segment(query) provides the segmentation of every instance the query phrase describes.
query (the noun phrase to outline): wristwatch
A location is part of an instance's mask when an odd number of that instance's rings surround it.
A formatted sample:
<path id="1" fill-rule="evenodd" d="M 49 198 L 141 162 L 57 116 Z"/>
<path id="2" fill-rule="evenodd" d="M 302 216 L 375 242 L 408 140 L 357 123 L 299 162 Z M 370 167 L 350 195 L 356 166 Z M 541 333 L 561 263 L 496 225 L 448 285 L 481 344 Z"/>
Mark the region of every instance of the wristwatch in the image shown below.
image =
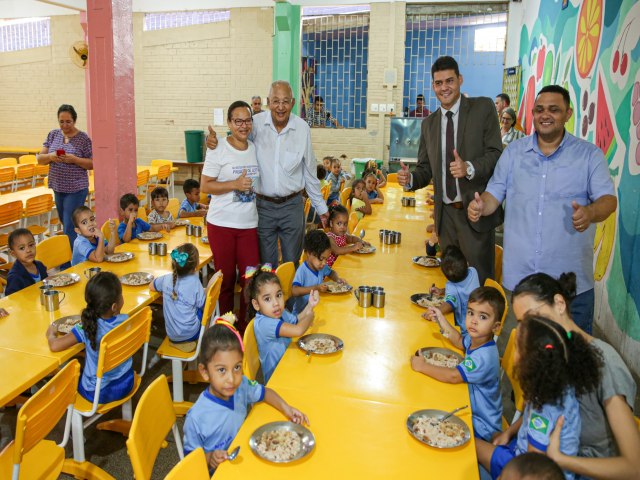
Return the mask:
<path id="1" fill-rule="evenodd" d="M 466 177 L 468 180 L 472 180 L 475 174 L 475 169 L 471 163 L 472 162 L 467 161 L 465 162 L 467 167 L 466 172 Z"/>

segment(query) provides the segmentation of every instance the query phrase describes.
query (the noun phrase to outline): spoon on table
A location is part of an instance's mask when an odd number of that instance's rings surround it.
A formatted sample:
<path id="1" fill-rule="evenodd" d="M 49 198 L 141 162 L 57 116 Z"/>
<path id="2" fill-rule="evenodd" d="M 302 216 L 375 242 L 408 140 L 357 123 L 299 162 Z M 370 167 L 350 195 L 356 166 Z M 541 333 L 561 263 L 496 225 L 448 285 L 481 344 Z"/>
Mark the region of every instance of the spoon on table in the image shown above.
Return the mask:
<path id="1" fill-rule="evenodd" d="M 457 408 L 446 414 L 438 420 L 441 422 L 443 422 L 452 416 L 456 413 L 469 407 L 466 405 L 458 408 Z"/>
<path id="2" fill-rule="evenodd" d="M 365 230 L 363 229 L 362 228 L 359 234 L 360 239 L 363 239 L 365 235 Z"/>
<path id="3" fill-rule="evenodd" d="M 240 450 L 240 446 L 238 446 L 230 453 L 228 453 L 228 457 L 227 460 L 232 461 L 238 456 Z"/>

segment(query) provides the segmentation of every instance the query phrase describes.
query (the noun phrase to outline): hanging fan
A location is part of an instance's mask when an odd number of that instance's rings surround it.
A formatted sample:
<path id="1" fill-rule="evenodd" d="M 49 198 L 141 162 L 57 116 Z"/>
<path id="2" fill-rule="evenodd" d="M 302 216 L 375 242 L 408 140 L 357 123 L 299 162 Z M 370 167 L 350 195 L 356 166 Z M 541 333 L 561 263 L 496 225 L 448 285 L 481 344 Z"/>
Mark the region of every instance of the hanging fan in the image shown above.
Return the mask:
<path id="1" fill-rule="evenodd" d="M 87 68 L 89 59 L 88 52 L 88 46 L 85 42 L 81 41 L 77 41 L 70 47 L 69 51 L 69 55 L 73 63 L 80 68 Z"/>

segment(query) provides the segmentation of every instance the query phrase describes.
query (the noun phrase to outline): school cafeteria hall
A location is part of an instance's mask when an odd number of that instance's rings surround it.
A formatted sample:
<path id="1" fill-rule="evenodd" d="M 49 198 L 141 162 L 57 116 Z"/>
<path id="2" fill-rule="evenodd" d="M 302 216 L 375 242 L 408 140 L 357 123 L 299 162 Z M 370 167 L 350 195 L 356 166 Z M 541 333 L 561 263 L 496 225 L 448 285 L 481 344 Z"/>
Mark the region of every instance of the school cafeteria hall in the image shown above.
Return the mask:
<path id="1" fill-rule="evenodd" d="M 640 1 L 623 0 L 0 0 L 0 209 L 0 479 L 26 480 L 65 479 L 381 479 L 514 480 L 640 480 Z"/>

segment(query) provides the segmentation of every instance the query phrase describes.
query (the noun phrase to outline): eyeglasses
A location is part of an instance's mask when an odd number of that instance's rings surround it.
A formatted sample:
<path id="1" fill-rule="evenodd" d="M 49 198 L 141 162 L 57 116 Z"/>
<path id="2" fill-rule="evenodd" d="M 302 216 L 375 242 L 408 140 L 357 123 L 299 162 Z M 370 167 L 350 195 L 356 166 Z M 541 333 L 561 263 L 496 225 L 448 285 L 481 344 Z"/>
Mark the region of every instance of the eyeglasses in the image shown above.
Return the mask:
<path id="1" fill-rule="evenodd" d="M 292 99 L 290 98 L 286 98 L 282 100 L 276 99 L 271 99 L 269 100 L 270 104 L 276 107 L 283 106 L 287 107 L 292 104 Z"/>
<path id="2" fill-rule="evenodd" d="M 250 118 L 244 119 L 246 120 L 236 118 L 231 120 L 234 124 L 235 126 L 240 127 L 244 125 L 247 126 L 251 126 L 254 119 Z"/>

